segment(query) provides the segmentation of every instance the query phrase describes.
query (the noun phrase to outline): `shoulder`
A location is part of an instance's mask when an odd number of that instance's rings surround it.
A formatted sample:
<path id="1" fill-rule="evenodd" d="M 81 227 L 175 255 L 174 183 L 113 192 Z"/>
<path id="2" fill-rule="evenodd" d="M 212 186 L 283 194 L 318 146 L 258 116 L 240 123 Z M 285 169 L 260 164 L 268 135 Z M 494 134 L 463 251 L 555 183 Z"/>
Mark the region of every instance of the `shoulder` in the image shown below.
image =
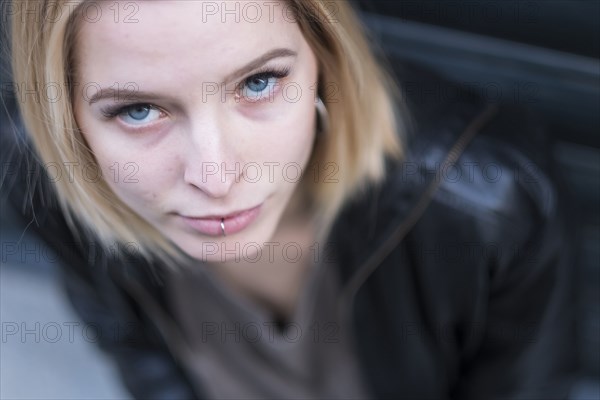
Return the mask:
<path id="1" fill-rule="evenodd" d="M 525 241 L 543 224 L 557 222 L 560 217 L 561 200 L 551 155 L 551 143 L 546 140 L 542 124 L 531 114 L 516 107 L 493 105 L 497 108 L 477 129 L 475 135 L 466 145 L 455 162 L 444 164 L 453 147 L 465 131 L 472 128 L 491 105 L 457 87 L 457 94 L 452 101 L 436 95 L 426 96 L 421 93 L 435 93 L 420 84 L 436 87 L 453 86 L 436 76 L 416 74 L 412 72 L 402 75 L 401 85 L 409 81 L 416 89 L 403 93 L 405 112 L 409 119 L 404 140 L 406 153 L 402 160 L 387 160 L 386 180 L 350 200 L 340 216 L 339 240 L 354 241 L 351 231 L 367 232 L 362 239 L 365 249 L 374 249 L 403 223 L 412 218 L 425 198 L 427 205 L 418 225 L 430 239 L 435 232 L 451 237 L 457 241 L 485 241 L 489 243 L 506 242 L 507 237 L 518 243 Z M 437 182 L 437 187 L 428 200 L 428 187 Z"/>
<path id="2" fill-rule="evenodd" d="M 366 321 L 371 318 L 365 309 L 389 310 L 384 319 L 391 337 L 406 335 L 402 324 L 423 325 L 423 338 L 436 338 L 441 326 L 452 340 L 440 340 L 436 349 L 443 353 L 446 364 L 440 361 L 440 353 L 431 352 L 432 365 L 441 365 L 440 376 L 453 376 L 459 363 L 464 366 L 456 377 L 457 392 L 473 398 L 486 398 L 512 387 L 512 397 L 521 397 L 527 386 L 538 389 L 565 377 L 572 360 L 571 354 L 555 350 L 568 347 L 572 333 L 564 326 L 569 317 L 570 265 L 564 243 L 560 190 L 553 169 L 550 145 L 545 139 L 541 125 L 527 113 L 515 108 L 499 106 L 494 115 L 478 127 L 476 134 L 452 164 L 443 166 L 453 146 L 465 131 L 471 128 L 488 106 L 475 96 L 465 95 L 455 101 L 433 98 L 416 99 L 406 92 L 407 107 L 413 119 L 406 140 L 406 158 L 387 163 L 387 177 L 382 183 L 350 204 L 337 232 L 342 239 L 340 269 L 356 294 L 357 314 Z M 497 372 L 516 365 L 534 365 L 536 374 L 515 378 L 497 379 Z M 392 341 L 385 349 L 407 345 L 402 341 Z M 532 397 L 548 398 L 542 391 Z M 418 357 L 426 360 L 426 351 Z"/>
<path id="3" fill-rule="evenodd" d="M 495 256 L 493 272 L 500 278 L 511 271 L 516 257 L 526 261 L 527 252 L 537 259 L 548 257 L 560 248 L 567 250 L 570 246 L 567 229 L 564 192 L 553 161 L 552 144 L 546 137 L 542 123 L 531 113 L 514 106 L 496 105 L 496 112 L 477 128 L 477 132 L 453 163 L 444 163 L 456 142 L 466 130 L 470 129 L 490 105 L 467 93 L 461 95 L 454 101 L 416 99 L 408 93 L 405 98 L 411 121 L 405 141 L 407 150 L 405 159 L 388 163 L 388 175 L 384 183 L 377 189 L 377 209 L 383 213 L 376 226 L 384 233 L 373 242 L 389 236 L 403 223 L 418 214 L 410 233 L 414 244 L 446 247 L 448 252 L 461 249 L 468 253 L 468 244 L 480 249 L 491 249 L 490 258 Z M 428 199 L 428 190 L 435 182 L 437 186 Z M 418 215 L 420 203 L 427 204 L 422 213 Z M 537 263 L 525 262 L 528 271 Z M 469 262 L 474 269 L 480 262 Z M 540 247 L 545 248 L 544 253 L 537 253 Z"/>
<path id="4" fill-rule="evenodd" d="M 402 162 L 393 173 L 398 174 L 409 168 L 415 171 L 415 178 L 424 183 L 433 179 L 439 180 L 439 187 L 435 198 L 453 207 L 464 208 L 473 212 L 486 212 L 505 217 L 518 217 L 517 209 L 533 205 L 543 215 L 550 216 L 557 205 L 556 192 L 549 150 L 541 140 L 533 149 L 530 144 L 520 143 L 522 138 L 528 138 L 532 143 L 536 141 L 532 136 L 538 128 L 513 111 L 500 108 L 495 116 L 488 121 L 465 148 L 456 161 L 445 164 L 446 157 L 463 130 L 468 129 L 470 121 L 466 119 L 460 129 L 453 130 L 440 127 L 436 131 L 422 132 L 414 140 L 409 157 Z"/>
<path id="5" fill-rule="evenodd" d="M 561 201 L 557 187 L 559 185 L 552 157 L 552 144 L 546 137 L 542 123 L 532 114 L 518 107 L 496 104 L 487 104 L 480 98 L 438 77 L 410 69 L 399 84 L 411 83 L 421 90 L 403 91 L 409 121 L 405 141 L 407 148 L 407 155 L 403 160 L 390 165 L 386 188 L 393 186 L 396 190 L 385 190 L 392 196 L 404 191 L 423 192 L 430 181 L 438 180 L 439 184 L 432 201 L 450 212 L 459 212 L 476 219 L 511 225 L 522 230 L 527 230 L 527 225 L 554 218 L 559 210 Z M 455 162 L 444 164 L 449 153 L 461 135 L 470 128 L 477 131 Z M 482 116 L 491 106 L 496 110 L 482 120 Z M 454 92 L 451 98 L 440 94 Z M 431 93 L 428 97 L 422 93 Z"/>

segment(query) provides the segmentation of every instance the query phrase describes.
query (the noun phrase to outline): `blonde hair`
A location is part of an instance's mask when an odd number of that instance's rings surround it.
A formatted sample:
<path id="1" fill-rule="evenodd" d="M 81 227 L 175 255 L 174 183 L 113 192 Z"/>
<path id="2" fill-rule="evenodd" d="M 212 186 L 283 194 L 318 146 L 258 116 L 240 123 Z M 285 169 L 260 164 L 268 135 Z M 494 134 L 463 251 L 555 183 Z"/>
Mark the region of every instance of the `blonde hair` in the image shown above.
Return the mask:
<path id="1" fill-rule="evenodd" d="M 400 159 L 403 154 L 398 116 L 398 91 L 392 78 L 371 51 L 362 26 L 348 3 L 339 1 L 307 0 L 288 0 L 300 29 L 318 59 L 319 67 L 319 93 L 329 113 L 328 129 L 318 138 L 307 169 L 336 166 L 335 184 L 306 174 L 298 185 L 309 202 L 312 215 L 320 222 L 318 240 L 325 240 L 337 215 L 347 200 L 385 178 L 385 157 Z M 65 96 L 57 101 L 48 101 L 39 90 L 33 101 L 21 91 L 17 93 L 23 121 L 39 158 L 46 164 L 75 162 L 80 166 L 97 165 L 93 153 L 89 148 L 75 122 L 72 105 L 72 91 L 73 45 L 77 30 L 76 11 L 84 1 L 80 1 L 77 7 L 65 6 L 66 1 L 19 0 L 17 10 L 12 15 L 12 65 L 14 81 L 34 84 L 44 88 L 51 84 L 58 84 L 65 89 Z M 84 168 L 72 168 L 73 178 L 54 181 L 56 196 L 70 228 L 93 236 L 105 249 L 116 243 L 137 243 L 140 254 L 149 261 L 161 260 L 166 265 L 189 261 L 188 257 L 159 231 L 119 200 L 103 179 L 93 182 L 84 175 Z M 39 8 L 41 14 L 36 16 L 24 11 Z M 60 16 L 53 7 L 61 10 Z"/>

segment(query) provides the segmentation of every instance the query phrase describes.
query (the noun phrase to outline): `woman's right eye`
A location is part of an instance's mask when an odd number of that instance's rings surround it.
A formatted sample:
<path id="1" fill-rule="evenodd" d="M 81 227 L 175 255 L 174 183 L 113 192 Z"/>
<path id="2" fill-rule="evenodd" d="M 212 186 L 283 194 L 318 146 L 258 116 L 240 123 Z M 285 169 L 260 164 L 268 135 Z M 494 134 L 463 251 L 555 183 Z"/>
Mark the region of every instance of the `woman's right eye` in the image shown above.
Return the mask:
<path id="1" fill-rule="evenodd" d="M 121 119 L 126 123 L 133 125 L 142 125 L 154 122 L 156 120 L 160 119 L 161 111 L 147 104 L 140 104 L 127 107 L 123 109 L 120 115 Z"/>
<path id="2" fill-rule="evenodd" d="M 150 104 L 134 104 L 118 108 L 115 110 L 110 110 L 103 113 L 106 117 L 111 119 L 117 117 L 126 124 L 134 126 L 141 126 L 150 124 L 158 120 L 164 116 L 164 112 Z"/>

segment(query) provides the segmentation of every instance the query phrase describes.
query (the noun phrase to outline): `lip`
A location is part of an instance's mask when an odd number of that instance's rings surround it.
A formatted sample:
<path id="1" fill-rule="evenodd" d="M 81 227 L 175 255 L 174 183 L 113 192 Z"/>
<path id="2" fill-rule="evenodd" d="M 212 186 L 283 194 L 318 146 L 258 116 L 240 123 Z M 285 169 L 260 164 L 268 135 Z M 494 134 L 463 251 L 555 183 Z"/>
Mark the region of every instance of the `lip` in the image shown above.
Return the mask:
<path id="1" fill-rule="evenodd" d="M 262 205 L 261 204 L 253 208 L 235 212 L 220 216 L 218 215 L 214 215 L 199 217 L 191 217 L 181 216 L 182 219 L 193 229 L 203 234 L 211 236 L 222 236 L 221 220 L 223 220 L 225 228 L 225 232 L 227 236 L 234 234 L 241 231 L 251 224 L 259 215 Z"/>

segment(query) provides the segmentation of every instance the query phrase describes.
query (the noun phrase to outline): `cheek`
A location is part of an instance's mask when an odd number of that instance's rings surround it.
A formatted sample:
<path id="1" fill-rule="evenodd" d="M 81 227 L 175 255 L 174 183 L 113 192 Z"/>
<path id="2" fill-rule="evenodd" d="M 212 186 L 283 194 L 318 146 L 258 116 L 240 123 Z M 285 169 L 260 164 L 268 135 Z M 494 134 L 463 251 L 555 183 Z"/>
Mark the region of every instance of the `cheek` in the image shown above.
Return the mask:
<path id="1" fill-rule="evenodd" d="M 170 159 L 162 155 L 153 156 L 149 156 L 131 161 L 114 162 L 110 167 L 113 170 L 119 169 L 119 180 L 111 183 L 116 194 L 131 206 L 148 207 L 162 204 L 168 191 L 177 182 L 177 176 L 174 172 L 174 168 L 164 167 L 167 165 L 173 165 Z"/>
<path id="2" fill-rule="evenodd" d="M 314 119 L 315 108 L 307 101 L 303 101 L 295 104 L 288 104 L 283 106 L 280 111 L 281 119 L 276 122 L 270 123 L 267 129 L 263 128 L 262 132 L 256 135 L 256 139 L 251 146 L 255 148 L 252 154 L 261 154 L 264 162 L 277 162 L 283 165 L 293 163 L 299 164 L 304 167 L 312 150 L 315 132 Z"/>
<path id="3" fill-rule="evenodd" d="M 76 121 L 81 130 L 86 141 L 93 152 L 105 182 L 119 198 L 134 210 L 159 202 L 166 190 L 175 181 L 177 160 L 166 151 L 146 151 L 143 145 L 136 145 L 136 141 L 124 135 L 117 134 L 113 128 L 98 123 L 88 114 L 84 112 L 76 104 L 75 111 Z"/>
<path id="4" fill-rule="evenodd" d="M 162 202 L 164 195 L 168 192 L 168 188 L 175 184 L 177 177 L 176 171 L 177 159 L 165 151 L 153 152 L 131 151 L 131 144 L 125 145 L 114 141 L 90 144 L 93 150 L 105 181 L 118 197 L 133 209 L 143 213 L 140 207 L 149 207 Z"/>
<path id="5" fill-rule="evenodd" d="M 284 154 L 287 160 L 300 164 L 303 170 L 307 163 L 312 150 L 315 136 L 314 115 L 315 109 L 309 104 L 303 104 L 296 116 L 290 119 L 287 125 L 282 128 L 281 133 L 284 133 L 283 138 L 279 143 L 279 151 Z"/>

